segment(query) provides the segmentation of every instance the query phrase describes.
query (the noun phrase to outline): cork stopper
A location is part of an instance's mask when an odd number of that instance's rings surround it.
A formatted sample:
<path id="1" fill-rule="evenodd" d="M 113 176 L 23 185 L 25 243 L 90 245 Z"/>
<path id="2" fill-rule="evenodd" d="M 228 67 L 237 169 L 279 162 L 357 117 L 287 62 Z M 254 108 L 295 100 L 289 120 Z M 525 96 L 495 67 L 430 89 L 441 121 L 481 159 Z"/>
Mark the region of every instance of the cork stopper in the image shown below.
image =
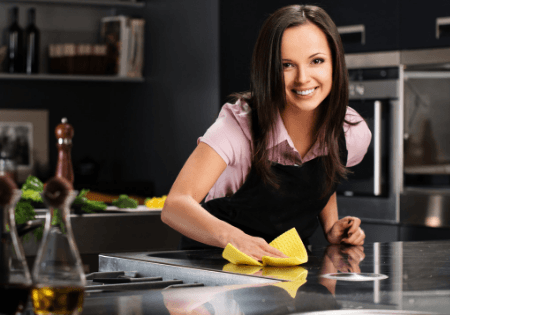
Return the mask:
<path id="1" fill-rule="evenodd" d="M 69 181 L 64 178 L 60 177 L 54 177 L 46 182 L 43 195 L 46 200 L 51 207 L 57 208 L 61 207 L 71 191 L 73 190 L 73 186 Z"/>
<path id="2" fill-rule="evenodd" d="M 72 139 L 74 135 L 74 131 L 73 127 L 69 124 L 67 118 L 62 118 L 61 123 L 57 126 L 55 130 L 55 134 L 57 139 Z"/>
<path id="3" fill-rule="evenodd" d="M 9 204 L 14 192 L 14 190 L 17 190 L 17 186 L 14 182 L 10 177 L 3 175 L 5 176 L 0 176 L 0 206 L 3 207 Z M 0 217 L 0 221 L 1 223 L 1 219 Z"/>

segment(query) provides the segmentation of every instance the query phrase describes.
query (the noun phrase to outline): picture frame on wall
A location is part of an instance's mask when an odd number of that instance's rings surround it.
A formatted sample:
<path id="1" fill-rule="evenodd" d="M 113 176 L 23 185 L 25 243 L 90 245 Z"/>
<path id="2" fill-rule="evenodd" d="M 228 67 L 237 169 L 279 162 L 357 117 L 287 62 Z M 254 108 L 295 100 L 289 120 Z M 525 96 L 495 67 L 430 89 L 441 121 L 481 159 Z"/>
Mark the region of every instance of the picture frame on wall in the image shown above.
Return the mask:
<path id="1" fill-rule="evenodd" d="M 48 151 L 48 110 L 6 110 L 2 109 L 0 112 L 0 159 L 4 159 L 4 166 L 6 166 L 6 160 L 10 159 L 9 164 L 15 165 L 15 174 L 13 174 L 15 181 L 19 184 L 23 183 L 29 175 L 42 177 L 48 173 L 49 164 Z"/>

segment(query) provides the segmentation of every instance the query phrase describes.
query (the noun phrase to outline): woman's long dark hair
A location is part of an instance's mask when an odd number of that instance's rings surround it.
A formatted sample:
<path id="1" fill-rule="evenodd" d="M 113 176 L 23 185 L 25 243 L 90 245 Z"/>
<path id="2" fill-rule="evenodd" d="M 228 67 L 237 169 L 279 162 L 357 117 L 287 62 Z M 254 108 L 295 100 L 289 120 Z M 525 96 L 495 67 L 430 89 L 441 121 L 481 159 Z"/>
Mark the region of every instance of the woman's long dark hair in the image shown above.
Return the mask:
<path id="1" fill-rule="evenodd" d="M 319 106 L 315 136 L 318 143 L 327 148 L 328 155 L 322 157 L 326 175 L 323 197 L 327 196 L 330 192 L 334 183 L 345 177 L 349 170 L 340 162 L 338 138 L 342 135 L 348 101 L 348 75 L 345 63 L 343 46 L 335 24 L 326 12 L 320 7 L 308 5 L 291 5 L 280 9 L 273 13 L 265 22 L 260 32 L 253 52 L 251 74 L 250 92 L 232 94 L 233 98 L 240 98 L 247 102 L 252 110 L 251 121 L 252 141 L 253 139 L 252 166 L 263 180 L 274 187 L 278 188 L 277 180 L 270 168 L 271 164 L 268 158 L 269 137 L 273 134 L 278 111 L 282 113 L 286 102 L 281 51 L 281 44 L 284 31 L 288 28 L 297 26 L 310 22 L 319 27 L 326 35 L 332 56 L 333 75 L 331 92 Z"/>

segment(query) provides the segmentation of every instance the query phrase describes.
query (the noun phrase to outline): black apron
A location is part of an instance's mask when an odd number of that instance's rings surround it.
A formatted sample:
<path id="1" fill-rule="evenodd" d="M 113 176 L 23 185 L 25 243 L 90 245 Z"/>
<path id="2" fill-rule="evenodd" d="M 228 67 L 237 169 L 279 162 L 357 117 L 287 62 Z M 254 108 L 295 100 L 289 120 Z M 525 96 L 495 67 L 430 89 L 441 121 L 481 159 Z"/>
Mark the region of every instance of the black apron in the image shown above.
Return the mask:
<path id="1" fill-rule="evenodd" d="M 295 227 L 302 240 L 307 246 L 309 238 L 319 225 L 318 216 L 325 206 L 337 187 L 336 182 L 326 197 L 322 197 L 326 180 L 322 157 L 318 157 L 299 166 L 291 166 L 274 163 L 271 167 L 281 188 L 277 189 L 263 182 L 259 175 L 252 168 L 240 189 L 231 196 L 213 199 L 201 205 L 214 216 L 240 229 L 250 236 L 261 237 L 269 243 L 283 233 Z M 215 248 L 182 236 L 180 249 L 196 249 Z M 342 164 L 346 165 L 348 155 L 344 133 L 342 133 L 339 142 L 339 154 Z"/>

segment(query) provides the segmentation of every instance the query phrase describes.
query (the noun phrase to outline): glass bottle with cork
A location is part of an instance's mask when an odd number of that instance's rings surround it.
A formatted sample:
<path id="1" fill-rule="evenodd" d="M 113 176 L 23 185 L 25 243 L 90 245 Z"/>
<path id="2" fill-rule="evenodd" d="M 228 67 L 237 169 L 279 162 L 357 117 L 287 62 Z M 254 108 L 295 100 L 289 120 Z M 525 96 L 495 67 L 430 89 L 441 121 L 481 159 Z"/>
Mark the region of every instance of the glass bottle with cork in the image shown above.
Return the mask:
<path id="1" fill-rule="evenodd" d="M 0 248 L 0 314 L 15 314 L 24 310 L 28 300 L 32 282 L 31 276 L 25 258 L 25 254 L 17 232 L 17 227 L 15 221 L 15 207 L 21 196 L 21 190 L 18 190 L 14 181 L 9 176 L 0 176 L 0 239 L 1 237 Z"/>
<path id="2" fill-rule="evenodd" d="M 77 195 L 69 181 L 61 177 L 54 177 L 45 184 L 44 192 L 41 194 L 44 202 L 50 208 L 46 215 L 43 236 L 32 273 L 33 281 L 33 288 L 31 294 L 35 314 L 72 314 L 76 312 L 81 312 L 86 281 L 78 249 L 75 242 L 70 221 L 70 206 Z"/>

